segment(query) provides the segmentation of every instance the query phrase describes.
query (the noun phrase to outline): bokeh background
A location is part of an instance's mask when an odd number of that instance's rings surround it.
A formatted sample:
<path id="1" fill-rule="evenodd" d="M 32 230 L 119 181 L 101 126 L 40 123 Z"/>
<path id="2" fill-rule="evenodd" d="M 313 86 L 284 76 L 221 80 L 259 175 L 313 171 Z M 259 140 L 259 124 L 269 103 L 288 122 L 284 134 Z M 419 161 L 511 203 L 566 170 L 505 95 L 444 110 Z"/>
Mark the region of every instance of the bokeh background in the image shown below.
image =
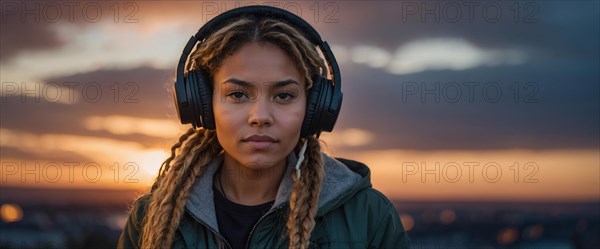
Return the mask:
<path id="1" fill-rule="evenodd" d="M 600 71 L 600 5 L 598 1 L 329 1 L 248 2 L 240 1 L 2 1 L 0 27 L 0 174 L 0 248 L 114 248 L 132 201 L 146 190 L 179 134 L 189 127 L 178 123 L 171 94 L 176 63 L 187 40 L 209 19 L 229 9 L 250 4 L 262 4 L 288 9 L 310 22 L 332 46 L 341 68 L 345 101 L 334 132 L 321 135 L 330 154 L 364 162 L 371 167 L 373 184 L 395 203 L 415 248 L 598 248 L 600 244 Z"/>

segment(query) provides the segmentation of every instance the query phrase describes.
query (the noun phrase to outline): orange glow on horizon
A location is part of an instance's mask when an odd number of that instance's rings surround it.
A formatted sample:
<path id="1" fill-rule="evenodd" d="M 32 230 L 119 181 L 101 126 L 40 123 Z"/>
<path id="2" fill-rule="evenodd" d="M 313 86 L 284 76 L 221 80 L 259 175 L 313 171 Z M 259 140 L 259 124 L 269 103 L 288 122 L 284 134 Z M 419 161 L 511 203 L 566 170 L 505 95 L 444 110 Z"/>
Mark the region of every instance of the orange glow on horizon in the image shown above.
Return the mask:
<path id="1" fill-rule="evenodd" d="M 422 200 L 505 200 L 538 201 L 597 201 L 600 194 L 599 152 L 595 150 L 516 150 L 462 151 L 412 151 L 396 150 L 374 151 L 353 154 L 349 157 L 367 164 L 371 168 L 373 186 L 392 198 Z"/>

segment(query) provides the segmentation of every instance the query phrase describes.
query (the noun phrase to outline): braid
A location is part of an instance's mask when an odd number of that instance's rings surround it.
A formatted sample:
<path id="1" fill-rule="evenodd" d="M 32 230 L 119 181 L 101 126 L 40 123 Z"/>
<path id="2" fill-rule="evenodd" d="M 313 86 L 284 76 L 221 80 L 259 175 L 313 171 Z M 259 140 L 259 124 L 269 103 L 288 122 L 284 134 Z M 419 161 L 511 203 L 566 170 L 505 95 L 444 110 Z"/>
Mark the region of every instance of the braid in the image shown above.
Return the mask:
<path id="1" fill-rule="evenodd" d="M 315 223 L 314 218 L 318 209 L 318 202 L 324 175 L 323 166 L 323 161 L 321 157 L 319 140 L 314 137 L 308 137 L 307 154 L 307 159 L 302 164 L 302 176 L 300 180 L 295 179 L 295 174 L 291 175 L 296 181 L 294 185 L 290 199 L 290 212 L 288 218 L 287 225 L 290 243 L 288 248 L 293 249 L 302 248 L 300 249 L 308 248 L 310 235 L 314 227 Z"/>
<path id="2" fill-rule="evenodd" d="M 176 154 L 176 150 L 180 148 L 184 141 L 185 141 L 189 138 L 188 137 L 195 133 L 197 131 L 193 128 L 189 128 L 183 135 L 182 134 L 178 140 L 178 142 L 171 147 L 171 154 L 169 158 L 164 161 L 159 169 L 159 173 L 155 181 L 155 183 L 152 187 L 152 192 L 156 189 L 158 181 L 159 182 L 160 182 L 168 170 L 169 170 L 171 161 L 175 158 Z"/>
<path id="3" fill-rule="evenodd" d="M 194 133 L 190 135 L 190 130 L 180 137 L 183 145 L 181 153 L 166 160 L 164 164 L 165 166 L 162 176 L 158 177 L 148 206 L 148 210 L 142 227 L 141 248 L 168 248 L 172 244 L 175 231 L 179 223 L 184 210 L 185 202 L 196 179 L 204 170 L 213 157 L 219 153 L 221 149 L 216 137 L 215 132 L 202 129 L 194 130 Z"/>

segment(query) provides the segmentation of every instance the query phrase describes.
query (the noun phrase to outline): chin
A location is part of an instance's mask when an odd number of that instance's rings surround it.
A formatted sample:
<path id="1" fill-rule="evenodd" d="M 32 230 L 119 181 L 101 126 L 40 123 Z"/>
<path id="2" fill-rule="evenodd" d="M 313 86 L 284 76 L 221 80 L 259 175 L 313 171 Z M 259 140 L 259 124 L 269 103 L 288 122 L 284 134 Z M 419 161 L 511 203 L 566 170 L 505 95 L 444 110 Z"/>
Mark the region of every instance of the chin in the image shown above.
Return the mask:
<path id="1" fill-rule="evenodd" d="M 249 169 L 256 169 L 256 170 L 272 168 L 282 162 L 282 160 L 285 165 L 287 159 L 287 155 L 294 149 L 290 147 L 290 152 L 287 153 L 279 147 L 275 147 L 268 150 L 255 150 L 249 149 L 245 146 L 240 146 L 230 153 L 228 153 L 229 157 L 235 161 L 239 166 L 245 167 Z"/>
<path id="2" fill-rule="evenodd" d="M 266 155 L 252 155 L 254 156 L 250 156 L 245 160 L 241 161 L 242 165 L 246 167 L 254 169 L 263 169 L 270 168 L 276 165 L 278 161 L 274 160 L 273 161 L 274 157 Z"/>

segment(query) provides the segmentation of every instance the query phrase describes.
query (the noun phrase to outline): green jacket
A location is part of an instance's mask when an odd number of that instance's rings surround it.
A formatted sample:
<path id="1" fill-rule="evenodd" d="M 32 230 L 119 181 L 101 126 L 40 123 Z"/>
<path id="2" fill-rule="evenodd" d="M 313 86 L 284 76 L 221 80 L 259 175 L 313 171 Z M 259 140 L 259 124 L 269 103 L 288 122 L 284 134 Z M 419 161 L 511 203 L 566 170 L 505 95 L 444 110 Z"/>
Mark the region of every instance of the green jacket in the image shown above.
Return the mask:
<path id="1" fill-rule="evenodd" d="M 322 153 L 324 163 L 324 179 L 320 195 L 315 227 L 310 238 L 310 248 L 329 248 L 334 249 L 357 248 L 388 248 L 392 249 L 409 248 L 409 240 L 393 204 L 380 192 L 372 188 L 369 167 L 359 162 L 339 158 L 335 159 Z M 214 174 L 220 166 L 224 155 L 220 154 L 208 166 L 204 174 L 197 179 L 186 205 L 184 214 L 175 236 L 173 248 L 231 248 L 219 232 L 214 207 L 212 184 Z M 273 206 L 257 223 L 250 233 L 248 248 L 288 248 L 289 244 L 287 235 L 286 220 L 289 209 L 289 198 L 294 181 L 289 177 L 283 177 Z M 141 223 L 150 195 L 145 195 L 136 201 L 118 243 L 118 248 L 139 248 L 138 242 Z M 286 176 L 291 174 L 297 158 L 293 153 L 287 158 Z"/>

